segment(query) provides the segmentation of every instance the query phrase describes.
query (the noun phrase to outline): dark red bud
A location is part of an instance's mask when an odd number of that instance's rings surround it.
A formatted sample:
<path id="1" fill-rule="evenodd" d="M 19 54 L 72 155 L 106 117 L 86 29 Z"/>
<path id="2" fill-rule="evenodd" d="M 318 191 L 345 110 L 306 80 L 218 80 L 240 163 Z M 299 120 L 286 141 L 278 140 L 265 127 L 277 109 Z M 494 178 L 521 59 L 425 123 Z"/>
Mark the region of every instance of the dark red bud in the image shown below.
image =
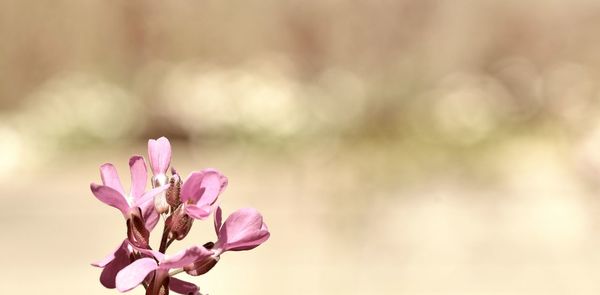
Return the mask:
<path id="1" fill-rule="evenodd" d="M 169 182 L 170 184 L 166 191 L 166 198 L 167 202 L 171 207 L 174 211 L 181 203 L 180 197 L 181 185 L 181 181 L 178 175 L 176 174 L 170 178 Z"/>
<path id="2" fill-rule="evenodd" d="M 130 242 L 136 247 L 149 249 L 149 238 L 150 234 L 148 230 L 146 229 L 141 209 L 139 207 L 131 210 L 130 216 L 127 220 L 127 235 Z"/>
<path id="3" fill-rule="evenodd" d="M 184 267 L 185 272 L 193 276 L 199 276 L 204 274 L 211 270 L 217 263 L 220 259 L 217 257 L 210 256 L 210 257 L 202 259 Z"/>
<path id="4" fill-rule="evenodd" d="M 193 222 L 193 218 L 189 217 L 183 210 L 183 206 L 179 206 L 172 215 L 167 218 L 166 223 L 173 238 L 177 240 L 182 240 L 189 232 L 192 226 Z"/>

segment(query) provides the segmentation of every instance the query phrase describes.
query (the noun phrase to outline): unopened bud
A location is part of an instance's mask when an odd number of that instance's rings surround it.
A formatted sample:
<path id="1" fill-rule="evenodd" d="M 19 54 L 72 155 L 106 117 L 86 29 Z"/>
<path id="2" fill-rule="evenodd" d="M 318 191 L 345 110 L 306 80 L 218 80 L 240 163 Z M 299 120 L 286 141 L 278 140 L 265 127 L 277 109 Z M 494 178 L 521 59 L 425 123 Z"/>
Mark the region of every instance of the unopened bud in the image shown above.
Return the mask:
<path id="1" fill-rule="evenodd" d="M 167 218 L 166 222 L 173 239 L 174 238 L 177 240 L 182 240 L 189 232 L 191 228 L 193 223 L 193 219 L 186 214 L 183 209 L 183 206 L 179 206 L 172 215 Z"/>
<path id="2" fill-rule="evenodd" d="M 211 257 L 204 258 L 200 260 L 188 265 L 183 268 L 189 275 L 196 276 L 202 275 L 206 273 L 212 269 L 217 263 L 219 260 L 219 256 L 209 256 Z"/>
<path id="3" fill-rule="evenodd" d="M 173 210 L 178 207 L 181 203 L 180 197 L 181 185 L 181 180 L 178 174 L 174 174 L 170 179 L 169 181 L 170 185 L 167 189 L 166 192 L 166 201 L 173 209 Z"/>
<path id="4" fill-rule="evenodd" d="M 139 248 L 149 248 L 148 243 L 150 234 L 148 230 L 146 229 L 141 209 L 138 207 L 131 210 L 129 217 L 127 220 L 127 232 L 128 240 L 135 246 Z"/>

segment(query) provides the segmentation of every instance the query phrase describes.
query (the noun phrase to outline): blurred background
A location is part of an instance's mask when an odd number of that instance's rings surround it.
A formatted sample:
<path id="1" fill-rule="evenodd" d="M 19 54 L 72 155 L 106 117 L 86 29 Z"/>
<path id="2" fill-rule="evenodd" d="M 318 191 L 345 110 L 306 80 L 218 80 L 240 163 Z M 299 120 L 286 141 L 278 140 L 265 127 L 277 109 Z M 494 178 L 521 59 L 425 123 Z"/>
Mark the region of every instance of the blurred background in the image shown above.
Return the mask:
<path id="1" fill-rule="evenodd" d="M 89 182 L 100 182 L 98 166 L 107 161 L 115 164 L 128 188 L 128 156 L 146 153 L 147 138 L 170 137 L 174 149 L 172 164 L 184 175 L 201 168 L 216 167 L 231 180 L 221 202 L 226 214 L 246 205 L 260 209 L 272 233 L 270 241 L 249 253 L 228 253 L 209 275 L 190 279 L 208 294 L 592 294 L 600 293 L 600 66 L 600 1 L 531 0 L 527 1 L 424 0 L 184 1 L 42 1 L 0 0 L 0 186 L 1 278 L 3 293 L 116 294 L 98 284 L 99 270 L 88 265 L 112 251 L 126 235 L 121 214 L 96 200 L 89 190 Z M 174 250 L 214 239 L 211 222 L 196 222 L 190 237 L 173 245 Z M 144 294 L 141 287 L 131 294 Z"/>

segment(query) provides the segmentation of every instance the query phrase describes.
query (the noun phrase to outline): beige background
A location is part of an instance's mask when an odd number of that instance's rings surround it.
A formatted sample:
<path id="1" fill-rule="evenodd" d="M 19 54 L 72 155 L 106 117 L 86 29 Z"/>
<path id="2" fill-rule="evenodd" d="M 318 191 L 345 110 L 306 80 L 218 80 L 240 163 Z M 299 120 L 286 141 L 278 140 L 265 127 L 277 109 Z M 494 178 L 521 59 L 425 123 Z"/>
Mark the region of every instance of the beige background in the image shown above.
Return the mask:
<path id="1" fill-rule="evenodd" d="M 127 160 L 131 154 L 146 154 L 146 139 L 166 135 L 173 141 L 173 165 L 183 174 L 206 167 L 216 167 L 231 179 L 221 203 L 226 214 L 244 205 L 259 208 L 273 233 L 269 241 L 251 252 L 227 253 L 211 273 L 192 279 L 208 294 L 595 294 L 600 293 L 600 120 L 600 2 L 591 0 L 561 1 L 338 1 L 212 1 L 24 1 L 0 0 L 0 267 L 1 293 L 116 294 L 97 283 L 100 271 L 88 264 L 107 255 L 126 235 L 121 214 L 96 200 L 89 191 L 89 182 L 99 182 L 98 165 L 114 162 L 128 188 Z M 173 250 L 215 239 L 211 222 L 196 222 L 187 241 L 174 243 Z"/>

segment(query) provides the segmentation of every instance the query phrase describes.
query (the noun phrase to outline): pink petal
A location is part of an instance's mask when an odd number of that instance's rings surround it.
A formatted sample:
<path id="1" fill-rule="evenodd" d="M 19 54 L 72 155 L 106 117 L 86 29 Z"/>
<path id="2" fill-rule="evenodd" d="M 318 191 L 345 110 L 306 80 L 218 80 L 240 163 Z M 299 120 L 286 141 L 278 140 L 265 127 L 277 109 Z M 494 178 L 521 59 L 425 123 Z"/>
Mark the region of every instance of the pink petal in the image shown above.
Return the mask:
<path id="1" fill-rule="evenodd" d="M 181 190 L 181 200 L 184 202 L 190 200 L 198 206 L 211 205 L 216 201 L 219 195 L 225 188 L 228 182 L 227 178 L 216 170 L 209 169 L 198 172 L 192 172 L 184 183 Z"/>
<path id="2" fill-rule="evenodd" d="M 115 208 L 119 209 L 126 218 L 130 209 L 129 205 L 122 194 L 117 191 L 109 186 L 99 185 L 92 183 L 90 186 L 92 192 L 96 197 L 98 199 L 104 203 Z"/>
<path id="3" fill-rule="evenodd" d="M 115 259 L 115 252 L 116 252 L 120 249 L 120 245 L 119 248 L 116 249 L 104 258 L 98 261 L 91 263 L 91 265 L 96 267 L 103 268 Z"/>
<path id="4" fill-rule="evenodd" d="M 136 200 L 142 196 L 145 190 L 147 179 L 147 170 L 146 165 L 142 156 L 136 155 L 130 158 L 129 162 L 131 177 L 131 195 L 133 198 L 133 200 Z"/>
<path id="5" fill-rule="evenodd" d="M 142 258 L 133 262 L 126 267 L 119 271 L 116 277 L 116 285 L 117 289 L 121 292 L 125 292 L 130 290 L 134 288 L 140 284 L 146 277 L 150 272 L 155 270 L 159 267 L 156 262 L 153 258 Z"/>
<path id="6" fill-rule="evenodd" d="M 199 207 L 195 205 L 186 205 L 184 208 L 185 212 L 191 217 L 195 219 L 203 220 L 207 218 L 210 214 L 211 209 L 210 205 L 206 205 L 202 207 Z"/>
<path id="7" fill-rule="evenodd" d="M 171 277 L 169 283 L 169 288 L 174 292 L 179 294 L 192 295 L 200 295 L 199 290 L 200 290 L 198 286 L 192 283 L 181 280 L 174 277 Z"/>
<path id="8" fill-rule="evenodd" d="M 187 178 L 182 186 L 180 193 L 180 198 L 182 202 L 186 202 L 190 199 L 198 198 L 202 195 L 203 191 L 201 188 L 201 183 L 203 176 L 203 172 L 192 172 Z"/>
<path id="9" fill-rule="evenodd" d="M 129 257 L 130 253 L 127 248 L 128 242 L 125 240 L 120 246 L 113 254 L 113 258 L 110 262 L 105 265 L 100 277 L 100 281 L 103 286 L 107 288 L 112 289 L 116 287 L 116 276 L 118 272 L 130 264 L 130 259 Z"/>
<path id="10" fill-rule="evenodd" d="M 134 206 L 138 206 L 141 207 L 148 202 L 152 203 L 153 204 L 154 197 L 160 193 L 166 190 L 169 186 L 169 184 L 165 184 L 165 185 L 158 187 L 155 188 L 150 190 L 145 193 L 134 202 Z"/>
<path id="11" fill-rule="evenodd" d="M 250 250 L 255 248 L 265 242 L 270 237 L 270 233 L 265 230 L 261 230 L 248 235 L 245 239 L 243 239 L 238 241 L 234 243 L 230 243 L 225 247 L 224 251 L 241 251 Z"/>
<path id="12" fill-rule="evenodd" d="M 142 208 L 145 224 L 146 230 L 147 228 L 150 232 L 154 229 L 158 222 L 160 218 L 160 215 L 155 209 L 152 202 L 148 202 L 146 203 L 151 205 L 145 207 L 148 207 L 146 208 Z"/>
<path id="13" fill-rule="evenodd" d="M 119 256 L 106 266 L 103 270 L 100 276 L 100 281 L 103 286 L 110 289 L 114 289 L 116 286 L 116 277 L 118 273 L 124 268 L 128 266 L 130 262 L 129 256 Z"/>
<path id="14" fill-rule="evenodd" d="M 214 222 L 215 232 L 217 235 L 218 237 L 222 224 L 222 211 L 220 207 L 221 206 L 218 206 L 215 211 L 214 216 Z"/>
<path id="15" fill-rule="evenodd" d="M 135 202 L 133 206 L 139 206 L 142 210 L 145 222 L 146 227 L 150 232 L 155 227 L 159 220 L 159 215 L 156 211 L 154 205 L 154 197 L 160 193 L 168 188 L 169 186 L 167 183 L 166 185 L 159 187 L 153 189 L 145 193 L 139 198 Z"/>
<path id="16" fill-rule="evenodd" d="M 244 208 L 236 211 L 229 216 L 223 225 L 219 233 L 219 239 L 218 244 L 225 251 L 235 251 L 248 250 L 256 247 L 268 239 L 270 235 L 267 227 L 263 222 L 262 215 L 256 210 L 252 208 Z"/>
<path id="17" fill-rule="evenodd" d="M 135 245 L 131 244 L 130 245 L 137 251 L 138 251 L 148 257 L 152 257 L 156 260 L 160 261 L 164 260 L 165 256 L 164 254 L 159 252 L 159 251 L 148 249 L 136 247 Z"/>
<path id="18" fill-rule="evenodd" d="M 161 137 L 156 140 L 150 139 L 148 142 L 148 153 L 149 157 L 150 165 L 155 176 L 156 175 L 161 174 L 165 174 L 170 164 L 171 158 L 171 146 L 169 140 L 165 137 Z"/>
<path id="19" fill-rule="evenodd" d="M 110 163 L 106 163 L 100 166 L 100 172 L 102 181 L 104 185 L 112 188 L 118 192 L 122 195 L 125 195 L 124 190 L 117 172 L 115 167 Z"/>
<path id="20" fill-rule="evenodd" d="M 97 267 L 102 268 L 115 259 L 116 252 L 123 248 L 126 249 L 127 244 L 127 239 L 125 239 L 116 249 L 104 258 L 103 259 L 96 262 L 91 263 L 91 265 Z"/>
<path id="21" fill-rule="evenodd" d="M 229 244 L 226 249 L 226 251 L 241 251 L 250 250 L 255 248 L 265 242 L 271 236 L 265 224 L 261 230 L 256 232 L 251 235 L 249 235 L 246 239 L 238 241 L 239 242 Z"/>
<path id="22" fill-rule="evenodd" d="M 164 260 L 160 262 L 160 269 L 168 269 L 181 268 L 198 260 L 203 259 L 212 255 L 212 251 L 209 250 L 201 246 L 194 246 L 187 249 L 181 251 L 171 256 L 166 256 Z"/>

